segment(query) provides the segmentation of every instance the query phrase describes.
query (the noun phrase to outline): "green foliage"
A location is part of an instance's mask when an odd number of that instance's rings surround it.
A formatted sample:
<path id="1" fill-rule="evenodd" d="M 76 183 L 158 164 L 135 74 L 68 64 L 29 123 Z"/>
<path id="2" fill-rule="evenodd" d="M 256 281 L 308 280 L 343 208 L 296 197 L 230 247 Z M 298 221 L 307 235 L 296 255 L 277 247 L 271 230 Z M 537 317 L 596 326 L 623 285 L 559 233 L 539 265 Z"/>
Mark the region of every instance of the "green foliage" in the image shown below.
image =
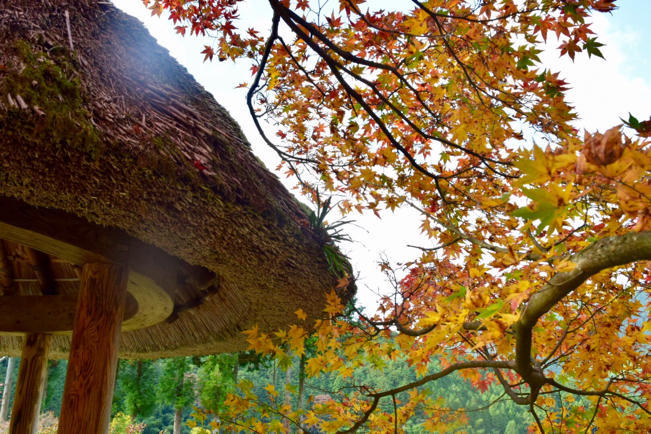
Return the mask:
<path id="1" fill-rule="evenodd" d="M 175 409 L 182 409 L 187 407 L 194 401 L 194 387 L 196 383 L 196 379 L 192 372 L 192 362 L 190 357 L 181 357 L 179 358 L 164 359 L 160 361 L 162 370 L 159 380 L 157 392 L 158 399 L 164 403 L 171 406 Z"/>
<path id="2" fill-rule="evenodd" d="M 42 403 L 41 411 L 46 412 L 51 412 L 58 417 L 60 411 L 62 396 L 61 391 L 63 390 L 65 383 L 65 378 L 67 367 L 67 360 L 50 360 L 48 363 L 48 367 L 47 386 L 45 398 Z"/>
<path id="3" fill-rule="evenodd" d="M 459 375 L 450 375 L 431 385 L 426 391 L 431 399 L 441 403 L 454 426 L 450 426 L 449 432 L 494 433 L 525 433 L 527 427 L 532 421 L 526 407 L 519 406 L 508 400 L 498 400 L 503 393 L 500 385 L 488 385 L 486 390 L 481 394 Z M 378 359 L 378 365 L 374 367 L 366 366 L 355 370 L 352 378 L 345 379 L 333 372 L 323 373 L 316 377 L 308 378 L 305 384 L 307 406 L 315 405 L 308 396 L 327 395 L 336 400 L 345 399 L 351 384 L 363 384 L 371 390 L 388 390 L 416 380 L 418 377 L 414 369 L 403 359 L 391 360 Z M 243 369 L 240 374 L 240 378 L 251 383 L 251 391 L 258 399 L 260 409 L 266 405 L 272 405 L 271 398 L 265 387 L 272 384 L 277 391 L 285 390 L 285 376 L 276 364 L 261 365 L 259 370 Z M 417 408 L 412 416 L 407 420 L 400 421 L 400 426 L 406 433 L 429 433 L 422 425 L 429 417 L 427 408 Z M 298 369 L 293 369 L 290 390 L 292 392 L 291 405 L 295 408 L 298 402 L 297 386 L 299 378 Z M 382 410 L 392 412 L 392 401 L 389 396 L 379 401 L 379 406 Z M 395 396 L 399 402 L 408 402 L 409 392 L 403 392 Z M 441 367 L 438 362 L 431 362 L 429 372 L 439 371 Z M 251 416 L 261 410 L 253 408 Z M 298 359 L 294 359 L 294 364 L 298 365 Z"/>
<path id="4" fill-rule="evenodd" d="M 253 391 L 262 405 L 271 403 L 265 386 L 272 383 L 278 391 L 285 390 L 286 375 L 279 365 L 269 359 L 224 354 L 193 358 L 188 357 L 141 362 L 140 386 L 137 382 L 138 361 L 120 361 L 110 433 L 153 434 L 172 431 L 175 408 L 183 408 L 189 414 L 193 405 L 199 405 L 211 414 L 218 414 L 224 403 L 225 395 L 234 391 L 236 382 L 251 381 Z M 442 399 L 453 414 L 458 414 L 459 430 L 475 433 L 501 433 L 510 434 L 523 433 L 531 421 L 526 409 L 506 400 L 483 409 L 490 403 L 496 400 L 503 391 L 497 386 L 490 386 L 481 394 L 460 376 L 452 375 L 438 381 L 427 391 L 433 399 Z M 324 373 L 315 378 L 307 378 L 305 384 L 305 406 L 313 405 L 308 396 L 327 394 L 336 399 L 343 397 L 350 383 L 363 384 L 379 390 L 385 390 L 416 380 L 417 374 L 404 360 L 393 360 L 373 367 L 356 368 L 352 379 L 344 379 L 332 373 Z M 60 404 L 64 384 L 66 361 L 51 361 L 49 367 L 48 392 L 44 409 Z M 410 419 L 402 422 L 401 426 L 407 433 L 425 433 L 422 424 L 429 416 L 420 408 Z M 289 389 L 291 397 L 290 403 L 295 409 L 298 404 L 299 358 L 293 358 Z M 142 401 L 133 400 L 139 389 L 144 394 L 157 393 L 148 403 L 153 407 L 145 412 Z M 380 407 L 386 410 L 393 408 L 388 397 L 380 402 Z M 315 341 L 313 336 L 308 343 L 308 352 L 314 351 Z M 142 407 L 132 416 L 127 412 L 138 405 Z M 409 394 L 398 394 L 398 400 L 409 400 Z M 441 367 L 434 361 L 429 368 L 433 372 Z M 54 414 L 45 418 L 57 422 Z"/>
<path id="5" fill-rule="evenodd" d="M 121 386 L 123 390 L 122 399 L 123 410 L 129 415 L 134 417 L 138 416 L 142 417 L 146 417 L 152 414 L 157 404 L 156 399 L 156 387 L 160 373 L 158 368 L 153 361 L 132 361 L 124 360 L 120 362 L 120 368 Z"/>
<path id="6" fill-rule="evenodd" d="M 222 407 L 225 399 L 227 395 L 235 390 L 235 384 L 236 380 L 235 375 L 238 359 L 237 355 L 225 354 L 202 357 L 201 364 L 198 370 L 198 378 L 200 402 L 207 409 L 214 411 L 219 411 Z"/>
<path id="7" fill-rule="evenodd" d="M 123 413 L 119 413 L 114 416 L 111 422 L 109 428 L 109 434 L 138 434 L 143 432 L 145 427 L 145 423 L 136 423 L 134 419 L 129 415 Z"/>

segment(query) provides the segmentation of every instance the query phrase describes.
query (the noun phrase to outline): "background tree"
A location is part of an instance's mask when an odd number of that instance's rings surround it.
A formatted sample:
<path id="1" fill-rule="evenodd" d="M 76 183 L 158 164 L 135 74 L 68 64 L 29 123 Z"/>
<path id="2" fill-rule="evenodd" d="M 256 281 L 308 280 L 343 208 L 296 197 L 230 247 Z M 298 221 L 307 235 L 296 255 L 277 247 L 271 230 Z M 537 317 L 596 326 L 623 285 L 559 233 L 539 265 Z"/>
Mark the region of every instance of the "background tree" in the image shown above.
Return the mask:
<path id="1" fill-rule="evenodd" d="M 304 418 L 304 426 L 347 433 L 363 426 L 380 432 L 407 426 L 416 415 L 427 414 L 427 429 L 455 422 L 445 404 L 428 393 L 430 384 L 457 372 L 480 391 L 497 384 L 511 401 L 528 409 L 538 430 L 591 429 L 641 431 L 648 425 L 648 320 L 651 247 L 651 188 L 648 175 L 650 123 L 629 115 L 624 135 L 619 124 L 601 134 L 577 131 L 576 114 L 564 98 L 568 84 L 537 57 L 543 48 L 556 49 L 561 56 L 602 56 L 589 22 L 591 14 L 613 11 L 613 0 L 436 0 L 407 2 L 412 9 L 374 10 L 362 0 L 271 0 L 270 33 L 237 28 L 239 0 L 146 1 L 155 14 L 167 10 L 178 32 L 213 35 L 215 43 L 204 48 L 206 59 L 252 59 L 253 78 L 247 94 L 250 112 L 265 142 L 278 153 L 288 174 L 295 177 L 305 193 L 317 199 L 317 190 L 338 196 L 340 212 L 379 212 L 405 206 L 420 213 L 423 238 L 419 256 L 401 268 L 381 264 L 391 288 L 374 314 L 359 313 L 355 325 L 337 317 L 343 307 L 333 292 L 326 309 L 329 319 L 306 325 L 298 314 L 298 324 L 271 337 L 254 328 L 247 332 L 252 349 L 284 359 L 303 354 L 305 338 L 311 333 L 318 335 L 316 355 L 305 362 L 308 378 L 330 372 L 343 382 L 338 397 L 313 406 Z M 356 369 L 374 367 L 403 358 L 417 378 L 398 384 L 361 384 L 353 380 Z M 238 420 L 252 429 L 277 428 L 281 419 L 300 424 L 300 415 L 271 400 L 262 417 Z M 240 394 L 227 401 L 229 412 L 246 414 L 259 399 L 245 383 Z M 270 399 L 278 392 L 270 386 Z"/>
<path id="2" fill-rule="evenodd" d="M 51 412 L 58 417 L 60 410 L 62 397 L 62 393 L 65 383 L 65 378 L 67 367 L 67 360 L 50 360 L 48 363 L 47 386 L 45 390 L 45 396 L 42 402 L 41 412 Z"/>
<path id="3" fill-rule="evenodd" d="M 238 354 L 220 354 L 201 358 L 200 366 L 197 373 L 199 395 L 201 404 L 206 408 L 218 412 L 222 407 L 226 396 L 233 391 L 235 387 L 238 364 Z"/>
<path id="4" fill-rule="evenodd" d="M 174 422 L 174 434 L 180 434 L 183 420 L 183 410 L 189 407 L 195 401 L 195 395 L 194 386 L 196 381 L 192 371 L 193 369 L 191 358 L 187 357 L 179 357 L 181 358 L 165 359 L 162 362 L 162 371 L 159 379 L 158 388 L 158 399 L 164 403 L 173 407 L 175 411 Z"/>
<path id="5" fill-rule="evenodd" d="M 160 374 L 159 367 L 151 360 L 121 360 L 119 368 L 119 389 L 115 392 L 119 398 L 113 401 L 120 406 L 120 410 L 133 418 L 139 417 L 143 418 L 152 414 L 157 404 L 157 388 Z"/>
<path id="6" fill-rule="evenodd" d="M 14 368 L 16 364 L 16 358 L 12 357 L 6 357 L 7 360 L 4 375 L 4 381 L 2 389 L 2 400 L 0 406 L 0 421 L 4 421 L 8 420 L 8 417 L 10 406 L 11 397 L 13 389 L 13 376 Z"/>

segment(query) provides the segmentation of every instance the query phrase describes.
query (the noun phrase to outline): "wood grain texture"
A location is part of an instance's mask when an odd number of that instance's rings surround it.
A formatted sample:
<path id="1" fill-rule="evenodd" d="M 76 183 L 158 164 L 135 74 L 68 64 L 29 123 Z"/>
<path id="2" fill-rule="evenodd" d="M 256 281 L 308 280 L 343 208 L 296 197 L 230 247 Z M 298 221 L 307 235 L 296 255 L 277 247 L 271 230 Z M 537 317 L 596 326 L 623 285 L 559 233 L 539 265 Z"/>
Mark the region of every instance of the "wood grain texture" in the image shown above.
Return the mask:
<path id="1" fill-rule="evenodd" d="M 0 296 L 0 334 L 33 333 L 50 333 L 63 334 L 72 332 L 78 296 L 74 295 L 52 295 L 50 296 Z M 125 321 L 134 316 L 138 309 L 138 302 L 129 294 L 127 298 L 124 315 Z"/>
<path id="2" fill-rule="evenodd" d="M 34 333 L 26 335 L 21 357 L 19 372 L 10 422 L 9 434 L 33 434 L 37 432 L 39 412 L 47 370 L 48 354 L 51 336 L 46 334 Z"/>
<path id="3" fill-rule="evenodd" d="M 81 287 L 76 314 L 58 432 L 64 434 L 90 434 L 107 433 L 115 380 L 120 330 L 120 323 L 124 313 L 128 271 L 126 267 L 120 265 L 101 263 L 90 263 L 83 266 L 81 278 Z"/>

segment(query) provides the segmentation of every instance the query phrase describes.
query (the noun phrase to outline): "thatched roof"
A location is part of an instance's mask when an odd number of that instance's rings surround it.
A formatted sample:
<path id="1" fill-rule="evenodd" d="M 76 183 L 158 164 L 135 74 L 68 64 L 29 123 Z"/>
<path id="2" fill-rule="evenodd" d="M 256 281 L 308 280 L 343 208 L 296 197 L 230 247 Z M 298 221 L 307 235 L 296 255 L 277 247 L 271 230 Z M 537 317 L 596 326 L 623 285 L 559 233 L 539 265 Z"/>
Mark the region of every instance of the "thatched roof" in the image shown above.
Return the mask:
<path id="1" fill-rule="evenodd" d="M 130 290 L 144 309 L 151 303 L 151 311 L 137 329 L 123 332 L 121 348 L 123 357 L 151 357 L 233 351 L 246 347 L 241 331 L 258 322 L 262 329 L 273 330 L 297 319 L 293 312 L 301 307 L 312 319 L 320 315 L 326 294 L 336 283 L 322 251 L 322 236 L 310 229 L 305 212 L 273 175 L 257 160 L 235 121 L 147 32 L 139 22 L 104 2 L 74 0 L 30 1 L 0 0 L 0 237 L 6 240 L 1 246 L 14 261 L 10 268 L 24 279 L 18 284 L 20 294 L 31 294 L 29 272 L 20 263 L 20 243 L 35 244 L 55 262 L 65 264 L 53 268 L 59 281 L 74 282 L 74 265 L 97 257 L 131 264 Z M 20 335 L 0 337 L 0 353 L 18 353 L 21 347 Z M 65 358 L 69 345 L 69 335 L 54 337 L 51 356 Z M 73 284 L 59 288 L 61 293 L 75 292 Z"/>

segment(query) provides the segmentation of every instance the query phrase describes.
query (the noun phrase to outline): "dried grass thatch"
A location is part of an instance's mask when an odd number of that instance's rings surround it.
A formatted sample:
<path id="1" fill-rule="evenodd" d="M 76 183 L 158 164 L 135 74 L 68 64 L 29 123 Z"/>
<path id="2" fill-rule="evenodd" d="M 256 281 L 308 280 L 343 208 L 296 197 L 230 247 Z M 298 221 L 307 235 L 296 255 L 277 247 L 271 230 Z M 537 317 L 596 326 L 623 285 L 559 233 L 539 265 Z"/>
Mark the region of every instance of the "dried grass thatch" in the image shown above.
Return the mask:
<path id="1" fill-rule="evenodd" d="M 170 318 L 156 325 L 122 333 L 122 357 L 155 357 L 233 351 L 246 347 L 241 331 L 256 323 L 268 331 L 296 320 L 293 312 L 300 307 L 312 318 L 319 316 L 327 293 L 337 281 L 329 271 L 318 236 L 310 229 L 304 211 L 277 179 L 255 158 L 237 124 L 147 32 L 139 22 L 104 2 L 76 0 L 0 0 L 0 222 L 34 231 L 110 258 L 117 245 L 135 247 L 142 258 L 142 274 L 159 267 L 150 277 L 168 294 L 174 305 Z M 0 337 L 0 352 L 18 353 L 23 340 L 18 336 Z M 66 357 L 70 337 L 55 336 L 51 352 L 53 357 Z M 66 13 L 69 17 L 70 35 L 67 30 Z"/>

